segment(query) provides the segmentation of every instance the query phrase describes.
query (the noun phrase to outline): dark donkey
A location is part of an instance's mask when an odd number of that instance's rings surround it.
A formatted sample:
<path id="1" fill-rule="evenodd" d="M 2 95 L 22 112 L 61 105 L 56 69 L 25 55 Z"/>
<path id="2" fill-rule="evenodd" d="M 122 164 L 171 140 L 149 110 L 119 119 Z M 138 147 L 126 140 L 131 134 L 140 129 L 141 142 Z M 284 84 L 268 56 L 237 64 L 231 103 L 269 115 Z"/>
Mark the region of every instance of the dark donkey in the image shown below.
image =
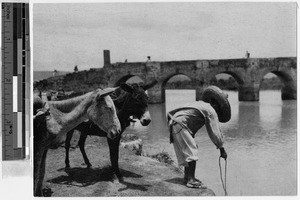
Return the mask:
<path id="1" fill-rule="evenodd" d="M 110 157 L 113 173 L 113 178 L 122 181 L 123 179 L 122 175 L 120 172 L 118 164 L 119 154 L 119 146 L 121 135 L 132 120 L 130 117 L 132 117 L 140 120 L 140 122 L 143 126 L 147 126 L 151 122 L 151 118 L 148 109 L 148 97 L 145 91 L 150 88 L 157 83 L 157 80 L 147 85 L 142 86 L 135 84 L 130 85 L 123 83 L 111 96 L 115 105 L 117 112 L 118 117 L 121 124 L 121 134 L 117 137 L 113 139 L 107 138 L 108 143 L 109 145 Z M 93 135 L 103 137 L 105 137 L 108 135 L 100 129 L 93 122 L 89 121 L 88 122 L 84 122 L 79 125 L 74 129 L 68 132 L 65 144 L 66 155 L 65 161 L 66 169 L 70 168 L 69 159 L 69 154 L 70 142 L 75 129 L 80 132 L 80 138 L 78 142 L 78 145 L 82 154 L 85 163 L 88 168 L 92 166 L 85 152 L 84 146 L 86 139 L 88 135 Z"/>

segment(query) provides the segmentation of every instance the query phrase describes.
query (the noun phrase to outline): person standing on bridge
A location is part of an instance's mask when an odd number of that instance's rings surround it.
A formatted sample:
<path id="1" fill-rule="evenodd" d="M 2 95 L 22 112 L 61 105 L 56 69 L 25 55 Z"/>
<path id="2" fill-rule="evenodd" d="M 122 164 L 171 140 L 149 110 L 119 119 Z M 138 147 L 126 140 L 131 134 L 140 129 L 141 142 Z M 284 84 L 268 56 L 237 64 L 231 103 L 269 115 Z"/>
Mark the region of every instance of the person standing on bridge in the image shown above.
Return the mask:
<path id="1" fill-rule="evenodd" d="M 247 59 L 250 58 L 250 54 L 247 50 L 245 56 Z"/>
<path id="2" fill-rule="evenodd" d="M 184 184 L 190 188 L 199 188 L 203 189 L 207 188 L 202 182 L 195 177 L 196 162 L 198 159 L 197 152 L 198 154 L 198 147 L 194 138 L 198 130 L 205 124 L 209 136 L 212 141 L 220 151 L 220 156 L 226 160 L 227 158 L 227 154 L 223 146 L 224 141 L 222 133 L 219 126 L 219 122 L 226 122 L 230 120 L 231 114 L 231 108 L 226 96 L 219 87 L 211 86 L 204 90 L 203 95 L 203 101 L 197 101 L 178 108 L 169 112 L 167 116 L 169 130 L 170 132 L 170 143 L 173 143 L 174 148 L 179 166 L 184 166 Z"/>

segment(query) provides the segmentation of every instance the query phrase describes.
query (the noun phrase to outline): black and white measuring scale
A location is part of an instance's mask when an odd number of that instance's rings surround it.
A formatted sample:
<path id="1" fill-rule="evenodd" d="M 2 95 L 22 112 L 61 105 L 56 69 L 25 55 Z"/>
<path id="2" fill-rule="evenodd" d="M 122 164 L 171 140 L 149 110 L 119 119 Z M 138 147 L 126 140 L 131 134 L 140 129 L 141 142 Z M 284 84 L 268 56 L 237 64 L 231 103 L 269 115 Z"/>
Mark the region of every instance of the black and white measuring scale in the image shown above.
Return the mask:
<path id="1" fill-rule="evenodd" d="M 29 22 L 29 3 L 2 3 L 2 82 L 1 90 L 2 92 L 2 160 L 17 160 L 26 158 L 26 155 L 29 155 L 29 147 L 26 149 L 26 135 L 29 135 L 30 125 L 29 121 L 30 113 L 30 57 Z"/>

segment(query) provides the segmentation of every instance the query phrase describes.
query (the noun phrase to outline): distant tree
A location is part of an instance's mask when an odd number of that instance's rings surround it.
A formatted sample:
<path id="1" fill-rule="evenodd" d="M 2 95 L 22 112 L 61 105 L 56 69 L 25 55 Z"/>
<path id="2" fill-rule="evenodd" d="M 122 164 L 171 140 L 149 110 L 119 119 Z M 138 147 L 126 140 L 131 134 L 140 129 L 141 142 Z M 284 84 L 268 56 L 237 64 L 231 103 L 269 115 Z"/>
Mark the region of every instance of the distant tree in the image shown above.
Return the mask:
<path id="1" fill-rule="evenodd" d="M 43 81 L 42 79 L 41 85 L 42 83 L 42 87 L 46 88 L 49 84 L 47 80 L 45 78 Z"/>
<path id="2" fill-rule="evenodd" d="M 213 85 L 217 85 L 218 81 L 216 78 L 217 77 L 213 77 L 210 81 L 210 84 Z"/>
<path id="3" fill-rule="evenodd" d="M 48 87 L 49 85 L 48 81 L 45 79 L 44 80 L 36 81 L 34 83 L 34 88 L 41 90 L 42 90 Z"/>
<path id="4" fill-rule="evenodd" d="M 38 81 L 34 81 L 33 86 L 33 88 L 37 88 L 38 86 Z"/>
<path id="5" fill-rule="evenodd" d="M 226 83 L 224 79 L 220 79 L 219 81 L 220 85 L 225 85 Z"/>
<path id="6" fill-rule="evenodd" d="M 229 82 L 234 82 L 236 80 L 232 77 L 229 77 Z"/>

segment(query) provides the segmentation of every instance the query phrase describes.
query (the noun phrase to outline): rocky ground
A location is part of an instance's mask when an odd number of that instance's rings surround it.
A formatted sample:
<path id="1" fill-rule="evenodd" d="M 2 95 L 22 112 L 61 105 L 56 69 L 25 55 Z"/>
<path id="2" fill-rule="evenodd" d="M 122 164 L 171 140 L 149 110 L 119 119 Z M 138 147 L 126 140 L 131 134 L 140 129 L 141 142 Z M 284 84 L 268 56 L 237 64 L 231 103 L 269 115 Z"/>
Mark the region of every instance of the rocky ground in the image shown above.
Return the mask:
<path id="1" fill-rule="evenodd" d="M 120 157 L 119 164 L 121 171 L 124 176 L 124 182 L 120 183 L 112 181 L 109 156 L 109 151 L 106 138 L 92 137 L 88 137 L 86 144 L 86 152 L 93 166 L 89 169 L 83 164 L 83 160 L 79 148 L 76 148 L 76 142 L 79 137 L 75 135 L 70 152 L 70 161 L 71 169 L 65 172 L 64 165 L 65 151 L 63 147 L 53 150 L 49 150 L 47 157 L 47 163 L 45 179 L 45 185 L 51 188 L 52 192 L 51 196 L 71 196 L 75 197 L 80 196 L 214 196 L 214 192 L 209 189 L 189 189 L 182 184 L 183 173 L 175 166 L 160 162 L 152 158 L 136 155 L 131 151 L 124 148 L 120 148 Z"/>

